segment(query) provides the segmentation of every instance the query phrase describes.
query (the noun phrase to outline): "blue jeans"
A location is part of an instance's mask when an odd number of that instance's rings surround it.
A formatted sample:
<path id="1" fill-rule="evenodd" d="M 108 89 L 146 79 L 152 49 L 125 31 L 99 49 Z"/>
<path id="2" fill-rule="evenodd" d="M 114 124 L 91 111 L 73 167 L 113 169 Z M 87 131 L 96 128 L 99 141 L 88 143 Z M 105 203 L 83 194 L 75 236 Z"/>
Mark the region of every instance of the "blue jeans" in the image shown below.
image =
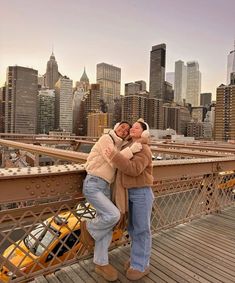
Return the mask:
<path id="1" fill-rule="evenodd" d="M 138 270 L 142 272 L 149 266 L 150 257 L 151 253 L 152 241 L 151 230 L 150 226 L 152 207 L 154 196 L 151 187 L 143 187 L 141 188 L 134 188 L 128 189 L 129 209 L 129 216 L 128 231 L 132 241 L 131 245 L 130 262 L 130 266 L 134 269 Z"/>
<path id="2" fill-rule="evenodd" d="M 88 174 L 84 180 L 83 189 L 83 193 L 87 200 L 96 210 L 96 217 L 87 223 L 87 229 L 91 235 L 95 240 L 94 256 L 93 260 L 95 264 L 101 265 L 105 265 L 109 263 L 108 258 L 108 249 L 112 239 L 112 234 L 113 228 L 120 218 L 120 212 L 110 199 L 111 195 L 110 187 L 109 183 L 99 177 Z"/>

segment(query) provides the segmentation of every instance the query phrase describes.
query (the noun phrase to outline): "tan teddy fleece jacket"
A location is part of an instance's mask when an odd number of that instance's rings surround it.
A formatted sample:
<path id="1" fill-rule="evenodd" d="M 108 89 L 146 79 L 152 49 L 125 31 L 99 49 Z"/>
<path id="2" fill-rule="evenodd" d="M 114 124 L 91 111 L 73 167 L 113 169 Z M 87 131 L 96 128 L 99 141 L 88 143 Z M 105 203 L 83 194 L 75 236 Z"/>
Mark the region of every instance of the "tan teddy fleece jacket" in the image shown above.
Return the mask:
<path id="1" fill-rule="evenodd" d="M 153 172 L 152 163 L 152 154 L 149 146 L 146 142 L 146 139 L 140 139 L 135 142 L 141 142 L 143 147 L 141 151 L 134 154 L 130 160 L 126 158 L 118 152 L 114 150 L 111 159 L 113 163 L 118 169 L 116 176 L 113 193 L 113 200 L 116 205 L 119 209 L 121 213 L 125 214 L 128 210 L 128 194 L 127 189 L 133 188 L 137 188 L 147 186 L 153 186 L 153 179 L 152 170 Z"/>

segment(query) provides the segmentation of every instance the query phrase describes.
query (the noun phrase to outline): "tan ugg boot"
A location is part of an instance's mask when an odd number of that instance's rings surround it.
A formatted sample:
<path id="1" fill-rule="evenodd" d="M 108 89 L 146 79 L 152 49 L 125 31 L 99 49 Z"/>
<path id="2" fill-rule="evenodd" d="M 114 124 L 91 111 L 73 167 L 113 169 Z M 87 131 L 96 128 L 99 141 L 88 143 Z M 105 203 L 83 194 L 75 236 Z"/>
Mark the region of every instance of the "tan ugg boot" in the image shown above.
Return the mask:
<path id="1" fill-rule="evenodd" d="M 103 266 L 99 265 L 96 264 L 95 267 L 95 272 L 103 277 L 105 280 L 110 281 L 116 281 L 118 278 L 118 272 L 112 265 L 108 264 Z"/>
<path id="2" fill-rule="evenodd" d="M 138 280 L 145 276 L 146 275 L 150 272 L 150 268 L 148 267 L 145 269 L 146 270 L 142 272 L 138 270 L 131 268 L 128 269 L 126 273 L 126 277 L 130 280 Z"/>
<path id="3" fill-rule="evenodd" d="M 86 225 L 86 221 L 81 221 L 80 226 L 81 231 L 80 238 L 81 243 L 89 250 L 91 251 L 93 248 L 95 244 L 95 240 L 92 237 L 87 229 Z"/>

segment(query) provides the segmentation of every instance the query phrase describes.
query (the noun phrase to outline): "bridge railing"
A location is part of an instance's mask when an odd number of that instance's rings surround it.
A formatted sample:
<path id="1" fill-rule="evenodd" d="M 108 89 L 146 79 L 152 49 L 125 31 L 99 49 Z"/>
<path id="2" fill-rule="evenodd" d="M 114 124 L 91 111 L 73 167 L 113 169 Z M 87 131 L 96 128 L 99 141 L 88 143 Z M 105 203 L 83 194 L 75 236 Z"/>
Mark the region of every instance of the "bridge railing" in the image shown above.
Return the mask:
<path id="1" fill-rule="evenodd" d="M 65 139 L 56 138 L 45 138 L 44 136 L 30 135 L 8 134 L 13 138 L 9 140 L 7 134 L 3 134 L 4 139 L 0 139 L 0 147 L 1 145 L 0 157 L 2 160 L 2 167 L 4 167 L 4 154 L 7 158 L 5 152 L 14 149 L 19 149 L 24 150 L 31 161 L 30 162 L 31 166 L 39 166 L 39 154 L 52 158 L 51 165 L 53 164 L 53 157 L 56 164 L 60 159 L 75 162 L 84 162 L 85 159 L 81 151 L 85 152 L 89 152 L 91 148 L 95 143 L 95 139 L 91 137 L 88 139 L 81 139 L 81 137 L 69 137 Z M 164 159 L 198 158 L 202 158 L 225 157 L 234 155 L 235 151 L 234 145 L 228 145 L 224 146 L 223 144 L 214 146 L 213 144 L 203 144 L 199 145 L 191 144 L 181 144 L 173 142 L 164 143 L 152 140 L 150 144 L 153 155 L 157 157 L 158 155 Z M 66 155 L 64 154 L 64 150 L 66 150 Z M 74 156 L 75 151 L 76 155 Z"/>
<path id="2" fill-rule="evenodd" d="M 1 209 L 0 214 L 0 279 L 4 282 L 10 281 L 15 282 L 21 282 L 31 279 L 37 275 L 52 272 L 60 267 L 68 265 L 91 253 L 80 242 L 80 221 L 94 217 L 95 210 L 85 202 L 82 193 L 82 188 L 85 171 L 83 166 L 78 164 L 63 165 L 42 167 L 0 169 L 0 184 L 1 196 L 0 205 Z M 153 189 L 155 197 L 152 215 L 152 228 L 153 232 L 159 231 L 210 213 L 219 211 L 235 204 L 235 158 L 233 156 L 209 159 L 175 160 L 154 162 L 153 172 L 154 176 L 154 184 Z M 115 230 L 113 236 L 113 246 L 119 245 L 128 240 L 125 231 Z"/>

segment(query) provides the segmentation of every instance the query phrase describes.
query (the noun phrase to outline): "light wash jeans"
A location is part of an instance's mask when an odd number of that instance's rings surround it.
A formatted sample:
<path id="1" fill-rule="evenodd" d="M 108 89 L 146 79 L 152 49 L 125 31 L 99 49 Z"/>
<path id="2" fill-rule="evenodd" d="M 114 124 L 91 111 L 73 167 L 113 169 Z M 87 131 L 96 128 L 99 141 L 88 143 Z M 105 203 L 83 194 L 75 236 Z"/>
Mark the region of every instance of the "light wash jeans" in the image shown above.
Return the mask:
<path id="1" fill-rule="evenodd" d="M 142 272 L 149 266 L 150 257 L 151 253 L 152 241 L 151 230 L 150 225 L 152 208 L 154 197 L 151 187 L 143 187 L 141 188 L 134 188 L 128 189 L 129 208 L 129 212 L 128 231 L 132 241 L 131 243 L 130 264 L 131 267 Z"/>
<path id="2" fill-rule="evenodd" d="M 94 256 L 93 260 L 95 264 L 101 265 L 105 265 L 109 263 L 108 256 L 108 249 L 112 239 L 113 228 L 120 218 L 120 212 L 110 199 L 111 195 L 110 187 L 109 183 L 99 177 L 88 174 L 84 180 L 83 189 L 83 193 L 87 200 L 96 210 L 96 217 L 87 223 L 87 229 L 91 235 L 95 240 Z"/>

